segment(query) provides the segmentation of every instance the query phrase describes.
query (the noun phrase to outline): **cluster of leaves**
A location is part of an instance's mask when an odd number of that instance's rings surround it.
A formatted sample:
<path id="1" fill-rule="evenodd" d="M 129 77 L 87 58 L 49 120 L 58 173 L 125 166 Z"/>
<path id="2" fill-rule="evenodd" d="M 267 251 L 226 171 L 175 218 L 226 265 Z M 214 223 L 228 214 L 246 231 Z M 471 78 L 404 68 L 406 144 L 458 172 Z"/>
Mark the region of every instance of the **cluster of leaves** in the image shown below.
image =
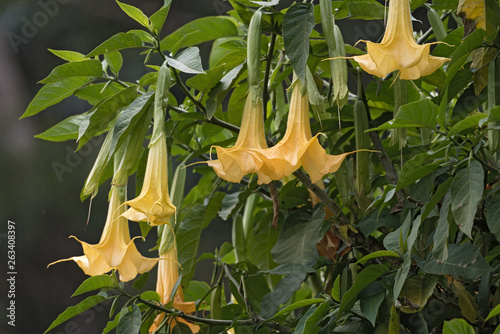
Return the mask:
<path id="1" fill-rule="evenodd" d="M 433 49 L 433 55 L 452 59 L 443 69 L 413 82 L 398 82 L 395 74 L 381 80 L 353 75 L 349 79 L 358 79 L 358 90 L 342 108 L 331 101 L 330 62 L 322 62 L 329 50 L 319 25 L 321 21 L 319 6 L 306 1 L 278 11 L 279 0 L 267 1 L 229 0 L 233 8 L 226 15 L 196 19 L 161 39 L 160 34 L 172 1 L 167 0 L 160 10 L 149 17 L 137 8 L 119 2 L 119 6 L 143 28 L 114 35 L 86 55 L 70 51 L 51 51 L 67 62 L 55 68 L 41 83 L 45 84 L 28 107 L 23 117 L 34 115 L 72 95 L 88 102 L 92 107 L 88 112 L 70 117 L 36 137 L 52 141 L 78 140 L 78 150 L 96 136 L 111 132 L 111 148 L 104 165 L 112 165 L 113 153 L 135 133 L 149 126 L 158 67 L 157 54 L 172 68 L 176 85 L 184 94 L 181 101 L 170 95 L 166 129 L 172 160 L 181 165 L 171 179 L 172 192 L 183 195 L 187 163 L 208 160 L 212 145 L 227 146 L 233 144 L 240 124 L 246 92 L 246 33 L 251 16 L 259 7 L 263 12 L 262 56 L 263 92 L 268 139 L 275 142 L 283 136 L 288 105 L 287 92 L 293 70 L 303 79 L 309 67 L 317 84 L 313 131 L 325 133 L 323 145 L 334 155 L 360 148 L 356 138 L 369 138 L 367 147 L 379 151 L 368 155 L 367 163 L 356 166 L 355 156 L 348 157 L 337 173 L 324 177 L 324 188 L 314 184 L 299 170 L 288 181 L 274 182 L 270 187 L 257 185 L 255 178 L 245 178 L 239 186 L 220 180 L 210 168 L 202 164 L 194 168 L 201 180 L 185 197 L 177 195 L 174 201 L 178 209 L 176 235 L 182 275 L 180 281 L 187 300 L 196 301 L 200 313 L 195 316 L 184 315 L 168 305 L 160 305 L 157 292 L 128 293 L 113 274 L 88 278 L 74 294 L 102 290 L 62 313 L 49 330 L 75 315 L 107 300 L 114 300 L 105 334 L 116 327 L 116 333 L 146 333 L 156 314 L 163 312 L 199 322 L 202 333 L 219 333 L 232 328 L 237 333 L 257 332 L 332 333 L 456 333 L 493 332 L 498 323 L 499 303 L 500 208 L 498 151 L 500 147 L 500 74 L 498 24 L 498 4 L 491 1 L 460 1 L 460 19 L 457 14 L 458 0 L 434 0 L 427 5 L 432 28 L 418 37 L 420 42 L 443 41 Z M 332 1 L 335 20 L 381 20 L 384 16 L 384 7 L 374 0 Z M 198 246 L 202 231 L 218 216 L 233 223 L 233 240 L 213 253 L 198 256 Z M 135 82 L 125 82 L 119 76 L 123 61 L 120 51 L 130 47 L 145 55 L 145 74 Z M 191 280 L 197 263 L 202 260 L 214 263 L 213 279 L 210 283 Z M 140 152 L 134 162 L 137 184 L 140 191 L 147 154 Z M 207 69 L 203 69 L 197 45 L 213 40 Z M 148 273 L 135 280 L 134 287 L 141 291 Z M 361 50 L 346 44 L 348 54 L 362 54 Z M 116 316 L 117 300 L 128 300 Z M 175 328 L 178 333 L 190 332 L 182 323 Z M 412 1 L 412 10 L 424 5 L 425 1 Z M 356 120 L 361 109 L 368 122 Z M 356 64 L 349 60 L 350 71 L 356 75 Z M 98 182 L 103 183 L 111 176 L 108 170 Z M 143 223 L 142 232 L 145 237 L 150 229 Z M 314 198 L 324 203 L 313 208 Z M 187 74 L 184 82 L 178 72 Z"/>

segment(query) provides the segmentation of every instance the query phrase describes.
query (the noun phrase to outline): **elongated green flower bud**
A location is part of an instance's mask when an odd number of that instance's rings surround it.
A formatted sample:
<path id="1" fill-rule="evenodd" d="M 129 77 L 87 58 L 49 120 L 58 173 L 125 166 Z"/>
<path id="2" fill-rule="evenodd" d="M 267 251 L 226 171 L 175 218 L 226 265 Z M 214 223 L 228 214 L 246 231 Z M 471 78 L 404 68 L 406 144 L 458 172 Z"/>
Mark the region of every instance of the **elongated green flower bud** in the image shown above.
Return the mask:
<path id="1" fill-rule="evenodd" d="M 500 79 L 500 68 L 497 58 L 490 63 L 488 71 L 488 109 L 491 114 L 491 110 L 500 103 L 500 89 L 499 85 Z M 488 143 L 490 152 L 494 153 L 500 149 L 500 129 L 491 129 L 500 126 L 500 121 L 492 121 L 488 123 L 488 128 L 492 128 L 488 131 Z"/>
<path id="2" fill-rule="evenodd" d="M 354 116 L 355 136 L 356 150 L 369 149 L 370 147 L 370 140 L 369 136 L 365 131 L 369 129 L 366 107 L 363 101 L 359 97 L 355 103 L 353 108 Z M 370 159 L 369 152 L 361 151 L 363 152 L 356 152 L 356 189 L 358 193 L 368 194 L 371 188 L 370 177 Z"/>
<path id="3" fill-rule="evenodd" d="M 250 21 L 247 39 L 247 62 L 248 82 L 250 93 L 252 94 L 253 104 L 257 103 L 257 97 L 260 97 L 261 86 L 260 83 L 260 67 L 261 45 L 261 28 L 262 14 L 260 11 L 256 11 L 252 17 L 251 21 Z"/>
<path id="4" fill-rule="evenodd" d="M 103 143 L 96 159 L 83 188 L 81 194 L 82 199 L 91 194 L 93 199 L 97 194 L 101 179 L 104 173 L 107 163 L 109 159 L 110 148 L 113 135 L 113 131 L 109 131 Z"/>
<path id="5" fill-rule="evenodd" d="M 322 26 L 323 32 L 329 51 L 329 58 L 338 58 L 346 56 L 345 45 L 340 29 L 335 24 L 332 8 L 332 2 L 329 0 L 320 0 L 320 9 L 322 21 Z M 331 76 L 333 84 L 333 100 L 337 102 L 339 109 L 343 107 L 347 101 L 348 88 L 347 85 L 347 62 L 343 59 L 330 59 Z"/>
<path id="6" fill-rule="evenodd" d="M 150 144 L 151 145 L 164 133 L 165 121 L 165 111 L 168 105 L 169 92 L 169 88 L 171 80 L 171 74 L 170 70 L 167 66 L 167 62 L 165 61 L 160 68 L 158 72 L 158 76 L 157 80 L 154 105 L 154 123 L 152 136 Z"/>
<path id="7" fill-rule="evenodd" d="M 447 34 L 446 29 L 437 11 L 429 6 L 427 6 L 427 14 L 429 22 L 434 32 L 437 41 L 441 41 L 445 38 Z"/>

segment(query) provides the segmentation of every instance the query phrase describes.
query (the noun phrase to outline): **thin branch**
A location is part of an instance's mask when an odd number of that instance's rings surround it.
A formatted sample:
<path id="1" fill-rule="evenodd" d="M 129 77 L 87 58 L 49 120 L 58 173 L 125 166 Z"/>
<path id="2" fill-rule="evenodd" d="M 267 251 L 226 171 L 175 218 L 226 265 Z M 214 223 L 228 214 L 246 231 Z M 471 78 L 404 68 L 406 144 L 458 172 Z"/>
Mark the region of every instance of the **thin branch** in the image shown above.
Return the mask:
<path id="1" fill-rule="evenodd" d="M 332 211 L 334 215 L 338 218 L 342 225 L 350 225 L 350 220 L 341 210 L 329 195 L 323 190 L 316 185 L 312 183 L 310 179 L 306 176 L 302 170 L 298 170 L 293 173 L 305 186 L 315 193 L 324 205 Z"/>
<path id="2" fill-rule="evenodd" d="M 266 66 L 264 78 L 263 93 L 263 103 L 264 117 L 268 116 L 267 115 L 267 103 L 269 99 L 269 93 L 268 89 L 271 64 L 272 62 L 275 45 L 276 39 L 276 34 L 272 32 L 270 45 L 269 50 L 266 57 Z"/>
<path id="3" fill-rule="evenodd" d="M 171 70 L 179 87 L 182 91 L 206 116 L 207 112 L 205 106 L 197 99 L 193 96 L 189 90 L 182 81 L 176 69 L 172 67 Z"/>
<path id="4" fill-rule="evenodd" d="M 221 127 L 229 130 L 236 133 L 239 133 L 240 129 L 240 128 L 234 125 L 221 120 L 214 116 L 210 120 L 206 119 L 204 121 Z M 168 105 L 168 108 L 175 111 L 179 113 L 185 114 L 190 113 L 190 112 L 184 109 L 170 105 Z"/>
<path id="5" fill-rule="evenodd" d="M 142 303 L 154 309 L 194 322 L 207 324 L 213 326 L 240 326 L 244 325 L 251 326 L 265 326 L 272 329 L 277 330 L 282 333 L 290 333 L 290 329 L 287 327 L 275 322 L 269 321 L 258 316 L 256 316 L 252 319 L 238 320 L 230 320 L 208 319 L 186 314 L 184 312 L 174 309 L 170 309 L 156 304 L 143 299 L 139 297 L 137 300 Z M 122 291 L 123 294 L 132 299 L 132 296 Z"/>

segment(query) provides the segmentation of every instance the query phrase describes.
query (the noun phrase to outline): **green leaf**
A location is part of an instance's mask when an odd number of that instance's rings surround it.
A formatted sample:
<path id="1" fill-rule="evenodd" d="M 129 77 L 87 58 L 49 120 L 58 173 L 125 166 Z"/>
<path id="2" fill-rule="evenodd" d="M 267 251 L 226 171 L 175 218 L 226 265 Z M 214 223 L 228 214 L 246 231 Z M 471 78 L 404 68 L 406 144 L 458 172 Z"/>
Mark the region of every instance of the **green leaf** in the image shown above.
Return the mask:
<path id="1" fill-rule="evenodd" d="M 270 319 L 269 320 L 281 317 L 282 316 L 286 315 L 291 312 L 299 308 L 316 304 L 324 302 L 324 299 L 320 298 L 313 298 L 311 299 L 306 299 L 300 300 L 289 305 L 285 307 L 280 310 Z"/>
<path id="2" fill-rule="evenodd" d="M 186 81 L 186 85 L 199 91 L 205 94 L 212 88 L 221 80 L 224 75 L 225 66 L 224 64 L 219 66 L 212 68 L 208 70 L 203 74 L 199 74 L 191 78 Z"/>
<path id="3" fill-rule="evenodd" d="M 411 277 L 406 280 L 401 291 L 399 295 L 401 297 L 405 297 L 401 305 L 400 310 L 405 313 L 413 313 L 418 312 L 424 308 L 427 303 L 428 299 L 432 296 L 439 277 L 434 275 L 426 275 L 424 276 L 416 275 Z"/>
<path id="4" fill-rule="evenodd" d="M 313 5 L 306 3 L 298 3 L 291 6 L 287 11 L 283 19 L 283 35 L 285 51 L 297 76 L 305 83 L 306 77 L 306 66 L 309 53 L 309 38 L 315 24 L 314 15 L 314 9 Z"/>
<path id="5" fill-rule="evenodd" d="M 272 249 L 275 244 L 278 237 L 278 231 L 272 227 L 271 220 L 268 214 L 265 219 L 263 219 L 249 235 L 246 243 L 248 259 L 261 270 L 269 270 L 276 266 L 271 254 Z"/>
<path id="6" fill-rule="evenodd" d="M 473 32 L 465 38 L 460 46 L 455 50 L 447 67 L 447 75 L 445 83 L 445 88 L 451 82 L 455 75 L 460 69 L 469 56 L 471 52 L 481 46 L 485 35 L 485 30 L 479 29 Z"/>
<path id="7" fill-rule="evenodd" d="M 448 246 L 447 242 L 449 235 L 449 212 L 451 205 L 451 195 L 448 191 L 444 198 L 439 214 L 438 224 L 436 230 L 434 234 L 433 241 L 434 244 L 433 249 L 433 256 L 438 260 L 443 261 L 448 258 Z"/>
<path id="8" fill-rule="evenodd" d="M 458 303 L 463 317 L 469 321 L 469 322 L 473 323 L 477 322 L 478 311 L 478 307 L 476 302 L 474 298 L 465 288 L 461 283 L 457 281 L 453 281 L 451 286 L 452 290 L 458 298 Z"/>
<path id="9" fill-rule="evenodd" d="M 470 165 L 458 171 L 451 185 L 451 209 L 456 222 L 461 231 L 465 233 L 470 238 L 472 238 L 471 233 L 475 215 L 477 210 L 477 206 L 481 200 L 484 187 L 484 172 L 480 163 L 474 160 Z"/>
<path id="10" fill-rule="evenodd" d="M 167 62 L 170 66 L 175 68 L 182 72 L 186 73 L 195 74 L 205 73 L 202 67 L 202 65 L 198 47 L 191 47 L 184 50 L 175 57 L 177 58 L 167 58 Z"/>
<path id="11" fill-rule="evenodd" d="M 149 277 L 149 272 L 144 272 L 139 278 L 134 281 L 133 287 L 138 290 L 142 290 L 142 289 L 147 281 Z"/>
<path id="12" fill-rule="evenodd" d="M 184 295 L 185 301 L 197 301 L 204 297 L 209 292 L 210 288 L 210 287 L 207 282 L 201 281 L 194 281 L 194 280 L 189 283 L 189 287 L 183 291 Z"/>
<path id="13" fill-rule="evenodd" d="M 231 18 L 222 16 L 214 16 L 210 17 L 206 17 L 191 21 L 163 39 L 160 44 L 161 49 L 172 51 L 177 42 L 182 39 L 182 37 L 189 34 L 189 38 L 184 39 L 181 45 L 176 46 L 177 49 L 194 46 L 201 43 L 224 37 L 238 35 L 238 31 L 234 22 Z"/>
<path id="14" fill-rule="evenodd" d="M 94 57 L 102 54 L 114 51 L 118 51 L 123 49 L 132 48 L 138 48 L 143 46 L 143 42 L 140 36 L 133 32 L 125 32 L 127 33 L 120 32 L 102 43 L 93 50 L 85 56 L 88 58 Z"/>
<path id="15" fill-rule="evenodd" d="M 123 58 L 120 52 L 116 51 L 112 51 L 104 54 L 105 59 L 111 70 L 117 76 L 119 72 L 122 67 L 123 63 Z"/>
<path id="16" fill-rule="evenodd" d="M 112 280 L 111 276 L 105 274 L 103 275 L 93 276 L 85 280 L 77 289 L 72 296 L 73 297 L 88 292 L 105 288 L 111 288 L 115 287 Z"/>
<path id="17" fill-rule="evenodd" d="M 371 324 L 375 327 L 376 319 L 381 305 L 385 297 L 385 291 L 381 291 L 381 292 L 365 297 L 360 300 L 360 308 L 364 316 L 369 320 Z"/>
<path id="18" fill-rule="evenodd" d="M 134 128 L 139 120 L 149 108 L 151 104 L 154 99 L 154 92 L 151 91 L 136 98 L 124 111 L 120 113 L 113 127 L 113 135 L 110 148 L 110 156 L 115 152 L 116 148 L 120 146 L 131 132 Z"/>
<path id="19" fill-rule="evenodd" d="M 326 301 L 316 307 L 311 307 L 305 315 L 301 317 L 293 333 L 301 334 L 305 334 L 314 333 L 318 324 L 330 307 L 329 303 L 330 302 Z"/>
<path id="20" fill-rule="evenodd" d="M 156 12 L 149 18 L 152 25 L 156 30 L 159 33 L 162 29 L 168 15 L 169 10 L 172 2 L 172 0 L 164 0 L 164 5 Z"/>
<path id="21" fill-rule="evenodd" d="M 416 155 L 404 164 L 400 174 L 396 188 L 396 190 L 402 189 L 412 184 L 435 171 L 441 166 L 437 163 L 431 163 L 432 159 L 430 159 L 428 153 L 421 153 Z"/>
<path id="22" fill-rule="evenodd" d="M 84 77 L 74 77 L 63 80 L 47 84 L 48 85 L 43 86 L 30 103 L 25 112 L 20 119 L 27 117 L 32 116 L 72 95 L 77 90 L 90 82 L 92 78 Z"/>
<path id="23" fill-rule="evenodd" d="M 78 89 L 73 93 L 76 97 L 87 102 L 93 106 L 97 105 L 110 96 L 119 92 L 123 90 L 123 86 L 113 82 L 112 83 L 106 82 L 108 83 L 102 83 L 90 84 Z"/>
<path id="24" fill-rule="evenodd" d="M 58 50 L 48 49 L 48 51 L 49 51 L 58 57 L 64 60 L 71 62 L 84 60 L 85 59 L 85 55 L 78 52 L 65 50 Z"/>
<path id="25" fill-rule="evenodd" d="M 224 76 L 216 86 L 212 88 L 208 94 L 208 99 L 206 105 L 207 111 L 207 115 L 206 117 L 210 120 L 215 113 L 218 107 L 222 102 L 225 97 L 240 75 L 244 68 L 242 63 L 241 65 L 237 66 L 230 71 L 226 74 Z"/>
<path id="26" fill-rule="evenodd" d="M 484 321 L 486 322 L 487 321 L 499 315 L 500 315 L 500 304 L 498 304 L 492 309 Z"/>
<path id="27" fill-rule="evenodd" d="M 140 330 L 141 322 L 141 312 L 139 308 L 136 304 L 132 304 L 132 310 L 124 314 L 120 319 L 117 326 L 116 330 L 116 334 L 138 334 Z"/>
<path id="28" fill-rule="evenodd" d="M 342 296 L 341 301 L 339 308 L 339 315 L 353 307 L 357 298 L 358 294 L 370 284 L 376 280 L 382 275 L 388 272 L 388 269 L 384 265 L 378 264 L 374 264 L 376 265 L 371 265 L 362 270 L 357 276 L 350 289 Z"/>
<path id="29" fill-rule="evenodd" d="M 51 72 L 47 77 L 39 82 L 45 84 L 63 80 L 74 77 L 99 77 L 103 75 L 102 66 L 100 60 L 89 59 L 81 61 L 66 63 L 56 67 Z"/>
<path id="30" fill-rule="evenodd" d="M 279 282 L 276 286 L 273 291 L 267 294 L 262 298 L 262 302 L 260 312 L 262 317 L 266 318 L 271 318 L 275 313 L 280 304 L 284 304 L 288 301 L 295 291 L 300 287 L 302 283 L 306 278 L 307 274 L 303 273 L 297 273 L 284 276 Z"/>
<path id="31" fill-rule="evenodd" d="M 390 210 L 385 208 L 380 211 L 376 210 L 371 210 L 359 223 L 356 228 L 367 237 L 372 233 L 377 230 L 378 227 L 387 226 L 393 229 L 399 228 L 400 224 L 399 216 L 390 214 Z"/>
<path id="32" fill-rule="evenodd" d="M 197 205 L 185 211 L 185 213 L 181 215 L 180 222 L 176 231 L 176 238 L 179 256 L 178 260 L 182 269 L 182 286 L 187 286 L 194 274 L 195 264 L 197 259 L 199 243 L 202 230 L 216 217 L 220 207 L 221 200 L 221 196 L 214 195 L 210 200 L 206 206 Z"/>
<path id="33" fill-rule="evenodd" d="M 379 251 L 376 251 L 365 256 L 360 259 L 355 263 L 358 264 L 362 264 L 362 265 L 366 264 L 369 260 L 381 257 L 395 257 L 400 258 L 400 254 L 397 253 L 393 251 L 383 250 Z"/>
<path id="34" fill-rule="evenodd" d="M 100 104 L 91 112 L 88 113 L 86 119 L 81 124 L 79 131 L 79 135 L 78 139 L 79 143 L 78 149 L 85 145 L 88 141 L 100 132 L 106 129 L 108 125 L 116 116 L 119 109 L 127 106 L 136 98 L 137 94 L 136 87 L 130 86 L 115 94 L 105 100 Z"/>
<path id="35" fill-rule="evenodd" d="M 437 106 L 428 99 L 424 99 L 422 100 L 406 104 L 400 107 L 400 109 L 395 119 L 387 122 L 380 126 L 370 131 L 400 128 L 418 127 L 431 128 L 436 128 Z"/>
<path id="36" fill-rule="evenodd" d="M 364 1 L 360 2 L 356 1 L 346 3 L 352 18 L 355 19 L 372 20 L 379 19 L 383 19 L 384 17 L 385 10 L 384 6 L 374 1 Z"/>
<path id="37" fill-rule="evenodd" d="M 85 113 L 77 115 L 71 116 L 69 117 L 40 134 L 34 136 L 34 137 L 45 140 L 55 142 L 60 142 L 68 140 L 76 140 L 78 137 L 79 129 L 81 122 L 85 119 L 86 115 Z"/>
<path id="38" fill-rule="evenodd" d="M 81 302 L 74 306 L 68 307 L 64 312 L 60 314 L 57 318 L 49 327 L 44 333 L 44 334 L 48 332 L 59 325 L 75 316 L 93 307 L 107 299 L 101 295 L 95 295 L 87 298 Z"/>
<path id="39" fill-rule="evenodd" d="M 161 300 L 161 298 L 159 294 L 155 291 L 146 291 L 142 293 L 141 292 L 140 298 L 147 301 L 153 301 L 160 302 Z"/>
<path id="40" fill-rule="evenodd" d="M 144 27 L 147 28 L 149 27 L 149 20 L 147 16 L 139 9 L 133 6 L 117 1 L 116 1 L 120 7 L 126 14 Z"/>
<path id="41" fill-rule="evenodd" d="M 495 237 L 500 242 L 500 223 L 499 225 L 500 217 L 500 196 L 497 195 L 490 198 L 486 203 L 486 220 L 488 227 L 490 231 Z"/>
<path id="42" fill-rule="evenodd" d="M 316 261 L 319 256 L 316 245 L 323 237 L 322 228 L 324 220 L 324 212 L 322 208 L 317 208 L 311 216 L 304 212 L 298 212 L 288 217 L 285 222 L 280 232 L 276 243 L 272 250 L 273 259 L 279 264 L 291 263 L 300 264 L 307 266 L 312 266 Z"/>
<path id="43" fill-rule="evenodd" d="M 440 275 L 449 275 L 455 277 L 461 276 L 461 277 L 474 280 L 489 275 L 492 269 L 481 255 L 479 249 L 475 246 L 469 243 L 465 243 L 460 245 L 454 244 L 448 244 L 448 259 L 444 261 L 434 259 L 433 255 L 429 254 L 426 259 L 417 259 L 417 265 L 423 270 L 428 273 Z"/>
<path id="44" fill-rule="evenodd" d="M 453 320 L 446 321 L 444 322 L 443 329 L 443 334 L 475 334 L 475 332 L 474 328 L 470 325 L 463 319 L 451 319 Z"/>

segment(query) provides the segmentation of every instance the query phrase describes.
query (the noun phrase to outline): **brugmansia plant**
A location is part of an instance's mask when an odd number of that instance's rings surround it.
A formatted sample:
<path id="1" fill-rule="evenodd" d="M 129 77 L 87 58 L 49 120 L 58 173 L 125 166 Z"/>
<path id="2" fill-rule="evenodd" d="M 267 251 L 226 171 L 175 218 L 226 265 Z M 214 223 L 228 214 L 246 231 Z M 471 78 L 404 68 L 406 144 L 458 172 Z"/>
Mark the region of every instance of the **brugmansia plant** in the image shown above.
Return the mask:
<path id="1" fill-rule="evenodd" d="M 79 149 L 96 136 L 106 136 L 81 193 L 82 201 L 110 187 L 108 215 L 98 245 L 81 241 L 84 255 L 70 258 L 89 276 L 74 294 L 91 294 L 75 306 L 67 308 L 48 328 L 48 332 L 74 316 L 104 301 L 110 301 L 110 318 L 102 333 L 317 333 L 499 333 L 500 177 L 500 13 L 498 2 L 487 0 L 412 1 L 390 0 L 387 8 L 373 0 L 304 2 L 228 0 L 232 7 L 225 15 L 197 19 L 172 32 L 163 30 L 172 0 L 165 0 L 163 6 L 149 18 L 138 8 L 117 1 L 119 7 L 142 28 L 113 35 L 85 55 L 74 51 L 51 51 L 65 62 L 52 70 L 22 117 L 32 116 L 72 95 L 90 103 L 88 112 L 71 116 L 36 137 L 50 141 L 77 140 Z M 199 256 L 198 249 L 202 232 L 217 216 L 232 224 L 232 242 Z M 386 27 L 381 40 L 364 40 L 366 48 L 344 44 L 345 27 L 367 20 Z M 144 56 L 143 76 L 127 82 L 120 76 L 125 48 Z M 153 254 L 140 254 L 128 226 L 137 222 L 144 238 L 159 236 Z M 198 261 L 209 261 L 213 267 L 212 281 L 205 282 L 192 280 Z M 427 14 L 426 31 L 414 31 L 412 19 L 415 10 Z M 153 266 L 157 265 L 156 291 L 143 291 Z M 212 42 L 208 62 L 202 62 L 197 44 Z M 127 182 L 134 176 L 138 191 L 135 198 L 126 200 Z M 184 189 L 192 170 L 200 179 L 192 189 Z"/>

